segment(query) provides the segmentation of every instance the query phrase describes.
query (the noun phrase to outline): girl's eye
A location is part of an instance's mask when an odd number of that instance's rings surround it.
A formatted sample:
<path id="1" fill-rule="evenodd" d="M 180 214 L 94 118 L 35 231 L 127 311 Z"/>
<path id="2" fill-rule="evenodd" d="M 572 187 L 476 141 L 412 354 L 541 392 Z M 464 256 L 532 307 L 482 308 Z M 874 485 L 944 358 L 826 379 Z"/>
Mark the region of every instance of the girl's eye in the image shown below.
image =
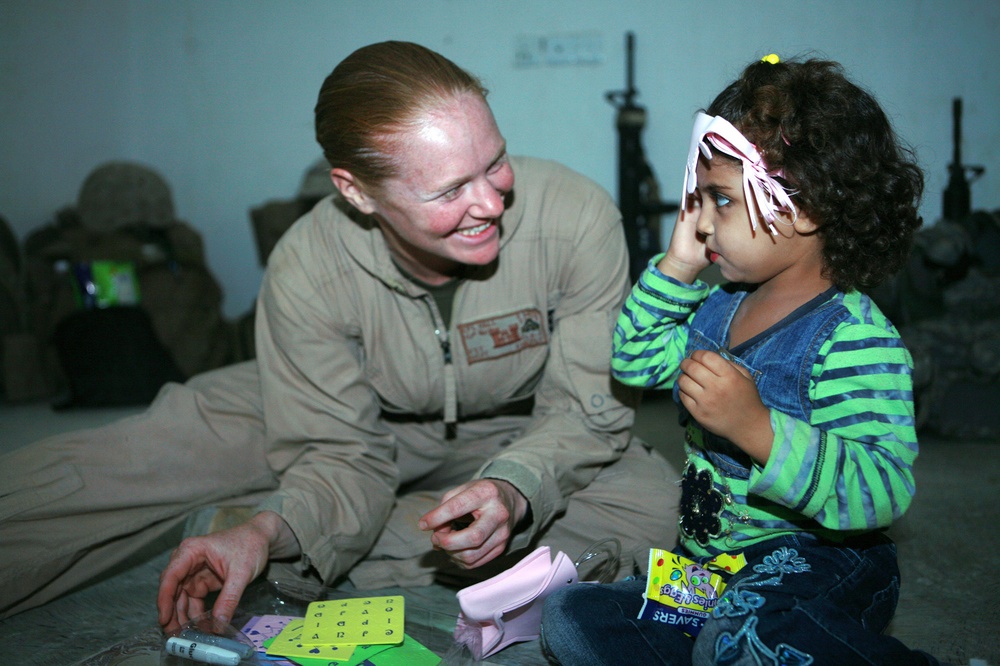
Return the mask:
<path id="1" fill-rule="evenodd" d="M 720 193 L 714 193 L 713 196 L 716 207 L 720 208 L 725 206 L 731 202 L 731 199 Z"/>

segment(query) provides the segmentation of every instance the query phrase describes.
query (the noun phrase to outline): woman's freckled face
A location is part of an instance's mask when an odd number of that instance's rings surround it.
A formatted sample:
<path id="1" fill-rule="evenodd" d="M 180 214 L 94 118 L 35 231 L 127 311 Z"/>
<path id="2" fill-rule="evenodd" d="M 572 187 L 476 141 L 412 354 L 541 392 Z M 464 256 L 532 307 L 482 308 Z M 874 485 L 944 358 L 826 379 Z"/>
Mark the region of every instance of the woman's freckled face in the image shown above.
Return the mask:
<path id="1" fill-rule="evenodd" d="M 394 259 L 412 276 L 433 284 L 449 279 L 464 265 L 487 265 L 499 255 L 500 221 L 506 205 L 505 196 L 513 187 L 514 175 L 507 158 L 505 142 L 485 101 L 473 94 L 446 101 L 413 129 L 394 138 L 392 144 L 397 147 L 398 175 L 383 182 L 374 200 L 374 214 L 381 224 Z"/>

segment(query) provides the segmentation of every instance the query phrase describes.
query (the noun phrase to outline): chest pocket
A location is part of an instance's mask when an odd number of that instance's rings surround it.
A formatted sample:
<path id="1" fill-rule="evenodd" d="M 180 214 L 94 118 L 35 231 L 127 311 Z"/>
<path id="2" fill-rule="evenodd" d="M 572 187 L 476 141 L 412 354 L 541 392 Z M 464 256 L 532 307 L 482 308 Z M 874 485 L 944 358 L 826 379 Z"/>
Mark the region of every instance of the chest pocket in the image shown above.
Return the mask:
<path id="1" fill-rule="evenodd" d="M 756 385 L 760 382 L 762 375 L 761 371 L 753 367 L 742 358 L 735 356 L 727 349 L 714 340 L 698 330 L 692 330 L 690 334 L 689 340 L 687 348 L 688 355 L 695 350 L 705 350 L 714 352 L 719 354 L 731 362 L 739 366 L 749 373 Z"/>
<path id="2" fill-rule="evenodd" d="M 835 306 L 834 302 L 827 302 L 802 316 L 782 326 L 771 334 L 745 348 L 739 348 L 741 358 L 746 359 L 761 373 L 755 380 L 764 405 L 805 421 L 810 421 L 813 406 L 810 394 L 813 367 L 819 356 L 820 348 L 846 316 L 846 310 Z"/>
<path id="3" fill-rule="evenodd" d="M 749 476 L 750 458 L 727 440 L 712 433 L 692 421 L 688 412 L 679 399 L 677 386 L 675 383 L 674 392 L 675 401 L 680 408 L 681 422 L 687 425 L 687 437 L 689 442 L 703 449 L 718 471 L 726 477 L 746 480 Z M 729 361 L 737 365 L 750 374 L 756 385 L 761 381 L 763 374 L 760 370 L 752 367 L 742 359 L 735 356 L 713 339 L 698 330 L 691 330 L 687 350 L 689 354 L 697 350 L 711 351 L 719 354 Z"/>

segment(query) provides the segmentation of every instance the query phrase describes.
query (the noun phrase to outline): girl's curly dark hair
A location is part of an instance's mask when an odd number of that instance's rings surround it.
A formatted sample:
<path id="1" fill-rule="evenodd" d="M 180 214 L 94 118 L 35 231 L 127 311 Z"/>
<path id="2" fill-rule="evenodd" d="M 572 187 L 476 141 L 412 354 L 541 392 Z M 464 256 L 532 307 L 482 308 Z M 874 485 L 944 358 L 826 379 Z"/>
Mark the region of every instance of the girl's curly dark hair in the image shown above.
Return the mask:
<path id="1" fill-rule="evenodd" d="M 904 266 L 916 231 L 922 223 L 917 210 L 923 189 L 923 177 L 912 150 L 899 140 L 882 108 L 872 95 L 847 79 L 839 63 L 811 59 L 802 61 L 758 62 L 752 64 L 712 102 L 706 113 L 727 119 L 757 146 L 770 170 L 783 169 L 786 181 L 795 193 L 792 200 L 818 225 L 823 247 L 825 276 L 842 289 L 871 290 Z"/>

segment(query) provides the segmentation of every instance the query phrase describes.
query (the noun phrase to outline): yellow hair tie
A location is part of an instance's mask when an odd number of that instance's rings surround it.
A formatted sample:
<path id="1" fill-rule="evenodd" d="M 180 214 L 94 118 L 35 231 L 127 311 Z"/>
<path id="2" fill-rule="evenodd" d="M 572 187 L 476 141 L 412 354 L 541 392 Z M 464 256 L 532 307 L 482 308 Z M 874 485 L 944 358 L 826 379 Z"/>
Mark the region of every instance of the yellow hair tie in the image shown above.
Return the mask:
<path id="1" fill-rule="evenodd" d="M 781 61 L 778 55 L 773 53 L 763 57 L 761 60 L 762 62 L 766 62 L 770 64 L 777 64 Z"/>

